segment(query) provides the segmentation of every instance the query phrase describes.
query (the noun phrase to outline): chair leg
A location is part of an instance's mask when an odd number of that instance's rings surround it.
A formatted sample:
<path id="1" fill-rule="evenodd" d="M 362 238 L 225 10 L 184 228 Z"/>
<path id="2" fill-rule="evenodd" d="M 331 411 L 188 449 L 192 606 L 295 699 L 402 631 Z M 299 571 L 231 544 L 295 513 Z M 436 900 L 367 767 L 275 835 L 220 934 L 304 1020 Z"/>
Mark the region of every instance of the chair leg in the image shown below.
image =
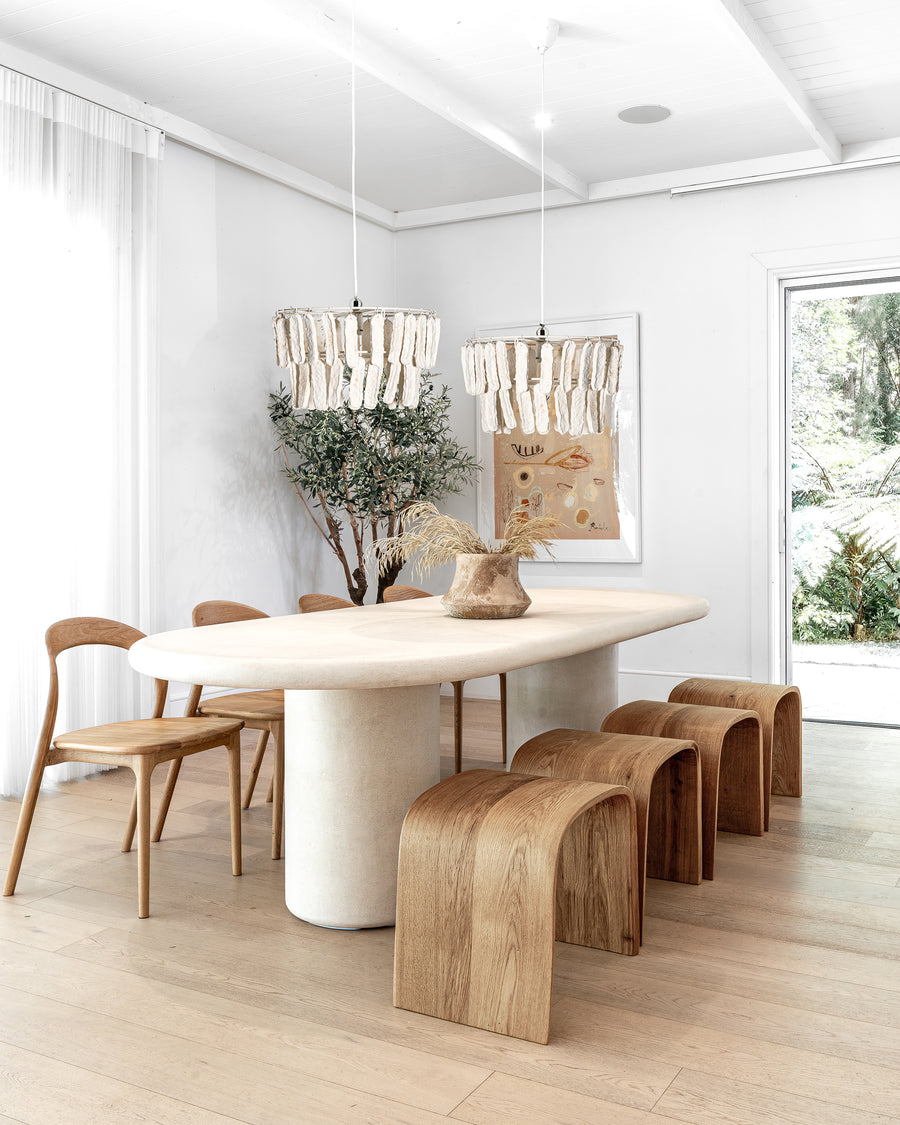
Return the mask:
<path id="1" fill-rule="evenodd" d="M 507 764 L 507 682 L 506 673 L 499 673 L 500 691 L 501 727 L 502 764 Z"/>
<path id="2" fill-rule="evenodd" d="M 279 722 L 272 725 L 275 745 L 273 783 L 272 837 L 272 860 L 279 860 L 282 856 L 283 821 L 284 807 L 284 722 Z"/>
<path id="3" fill-rule="evenodd" d="M 134 762 L 137 832 L 138 860 L 138 918 L 145 918 L 149 916 L 150 858 L 150 779 L 155 763 L 146 756 L 138 756 Z"/>
<path id="4" fill-rule="evenodd" d="M 37 801 L 45 766 L 45 761 L 42 755 L 34 763 L 21 808 L 11 853 L 3 895 L 8 896 L 14 893 Z"/>
<path id="5" fill-rule="evenodd" d="M 177 757 L 171 761 L 167 775 L 164 792 L 160 801 L 155 825 L 152 836 L 152 841 L 156 842 L 160 840 L 175 787 L 182 765 L 183 759 Z"/>
<path id="6" fill-rule="evenodd" d="M 264 728 L 260 731 L 254 758 L 245 788 L 242 804 L 243 809 L 249 808 L 266 748 L 270 730 Z"/>
<path id="7" fill-rule="evenodd" d="M 229 778 L 229 800 L 231 833 L 232 875 L 239 876 L 242 872 L 241 809 L 241 788 L 240 781 L 241 757 L 240 732 L 236 731 L 226 744 L 228 756 Z"/>
<path id="8" fill-rule="evenodd" d="M 452 683 L 454 695 L 454 773 L 459 774 L 462 768 L 462 714 L 464 681 L 458 681 Z"/>
<path id="9" fill-rule="evenodd" d="M 274 798 L 274 774 L 271 780 L 270 778 L 270 784 L 268 790 L 266 799 L 266 803 L 272 803 Z"/>
<path id="10" fill-rule="evenodd" d="M 121 850 L 124 853 L 128 853 L 132 849 L 137 822 L 137 787 L 135 786 L 132 795 L 129 814 L 122 843 Z M 153 837 L 158 840 L 158 835 Z"/>

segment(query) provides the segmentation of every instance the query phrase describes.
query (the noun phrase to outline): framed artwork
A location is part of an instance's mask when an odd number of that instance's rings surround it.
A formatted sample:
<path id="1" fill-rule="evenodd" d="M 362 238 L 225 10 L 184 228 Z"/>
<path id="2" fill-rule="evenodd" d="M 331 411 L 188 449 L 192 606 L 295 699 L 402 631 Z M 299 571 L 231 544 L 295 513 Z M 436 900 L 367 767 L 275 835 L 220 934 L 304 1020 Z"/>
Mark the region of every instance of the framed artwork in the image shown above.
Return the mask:
<path id="1" fill-rule="evenodd" d="M 512 507 L 527 506 L 530 510 L 556 516 L 561 522 L 552 547 L 554 561 L 640 562 L 640 449 L 638 313 L 546 322 L 549 335 L 616 335 L 623 347 L 615 426 L 576 438 L 555 432 L 552 423 L 548 434 L 526 434 L 517 428 L 508 433 L 484 434 L 477 419 L 477 451 L 483 466 L 478 486 L 478 531 L 485 540 L 499 538 Z M 479 336 L 533 335 L 533 325 L 508 325 L 479 330 Z"/>

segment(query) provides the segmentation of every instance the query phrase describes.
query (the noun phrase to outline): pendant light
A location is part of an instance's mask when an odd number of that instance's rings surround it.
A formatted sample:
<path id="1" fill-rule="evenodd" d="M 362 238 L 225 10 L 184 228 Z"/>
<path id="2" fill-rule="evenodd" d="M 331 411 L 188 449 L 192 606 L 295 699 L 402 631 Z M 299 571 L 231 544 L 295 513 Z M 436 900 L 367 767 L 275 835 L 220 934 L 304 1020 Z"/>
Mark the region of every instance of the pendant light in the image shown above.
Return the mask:
<path id="1" fill-rule="evenodd" d="M 277 310 L 273 320 L 277 366 L 291 370 L 292 401 L 295 408 L 337 409 L 346 404 L 352 409 L 373 408 L 381 401 L 392 407 L 417 407 L 421 372 L 432 367 L 436 361 L 441 322 L 432 310 L 365 306 L 359 300 L 356 180 L 356 4 L 354 0 L 351 17 L 351 183 L 354 298 L 349 306 L 329 308 L 286 308 Z M 345 379 L 345 367 L 350 371 L 349 381 Z"/>
<path id="2" fill-rule="evenodd" d="M 486 432 L 508 432 L 518 427 L 526 434 L 547 434 L 552 426 L 558 433 L 576 436 L 614 429 L 622 346 L 616 336 L 549 336 L 544 323 L 544 222 L 545 218 L 544 133 L 547 121 L 544 102 L 545 54 L 558 35 L 559 25 L 554 19 L 543 22 L 535 39 L 540 56 L 541 144 L 540 271 L 540 323 L 534 335 L 468 339 L 462 348 L 462 365 L 466 391 L 480 399 L 482 429 Z"/>

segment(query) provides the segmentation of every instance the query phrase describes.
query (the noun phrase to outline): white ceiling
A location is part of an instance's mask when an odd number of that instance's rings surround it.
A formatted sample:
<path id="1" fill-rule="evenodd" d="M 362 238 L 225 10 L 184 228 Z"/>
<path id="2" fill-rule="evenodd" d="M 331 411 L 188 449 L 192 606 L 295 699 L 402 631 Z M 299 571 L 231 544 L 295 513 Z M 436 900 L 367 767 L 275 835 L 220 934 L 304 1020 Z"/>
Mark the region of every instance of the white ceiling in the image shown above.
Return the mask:
<path id="1" fill-rule="evenodd" d="M 560 23 L 559 39 L 545 57 L 546 104 L 555 124 L 545 135 L 547 183 L 556 204 L 699 180 L 900 155 L 900 0 L 549 0 L 540 10 Z M 0 63 L 27 69 L 20 61 L 34 55 L 148 104 L 174 137 L 184 121 L 245 147 L 344 191 L 350 188 L 350 0 L 0 0 Z M 540 184 L 540 136 L 532 121 L 539 104 L 540 55 L 527 39 L 538 6 L 525 0 L 357 0 L 358 130 L 357 187 L 359 196 L 385 213 L 485 213 L 505 207 L 532 206 Z M 653 125 L 626 125 L 616 117 L 621 109 L 643 103 L 661 103 L 673 111 L 669 120 Z"/>

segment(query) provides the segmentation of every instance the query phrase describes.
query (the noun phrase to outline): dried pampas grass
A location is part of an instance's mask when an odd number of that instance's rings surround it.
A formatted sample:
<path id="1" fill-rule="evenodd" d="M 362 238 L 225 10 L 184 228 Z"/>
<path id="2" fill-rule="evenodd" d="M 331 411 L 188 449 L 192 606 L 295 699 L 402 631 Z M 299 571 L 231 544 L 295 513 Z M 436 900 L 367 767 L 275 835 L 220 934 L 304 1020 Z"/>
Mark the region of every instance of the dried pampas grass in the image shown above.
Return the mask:
<path id="1" fill-rule="evenodd" d="M 395 565 L 401 566 L 414 557 L 413 575 L 420 577 L 436 566 L 446 564 L 461 554 L 513 554 L 529 560 L 536 558 L 541 547 L 551 554 L 549 546 L 554 529 L 560 521 L 551 516 L 531 518 L 520 512 L 511 513 L 505 525 L 503 537 L 493 546 L 487 546 L 470 525 L 438 511 L 434 504 L 423 502 L 410 505 L 403 513 L 404 530 L 400 535 L 379 541 L 370 547 L 366 554 L 375 557 L 382 572 Z"/>

